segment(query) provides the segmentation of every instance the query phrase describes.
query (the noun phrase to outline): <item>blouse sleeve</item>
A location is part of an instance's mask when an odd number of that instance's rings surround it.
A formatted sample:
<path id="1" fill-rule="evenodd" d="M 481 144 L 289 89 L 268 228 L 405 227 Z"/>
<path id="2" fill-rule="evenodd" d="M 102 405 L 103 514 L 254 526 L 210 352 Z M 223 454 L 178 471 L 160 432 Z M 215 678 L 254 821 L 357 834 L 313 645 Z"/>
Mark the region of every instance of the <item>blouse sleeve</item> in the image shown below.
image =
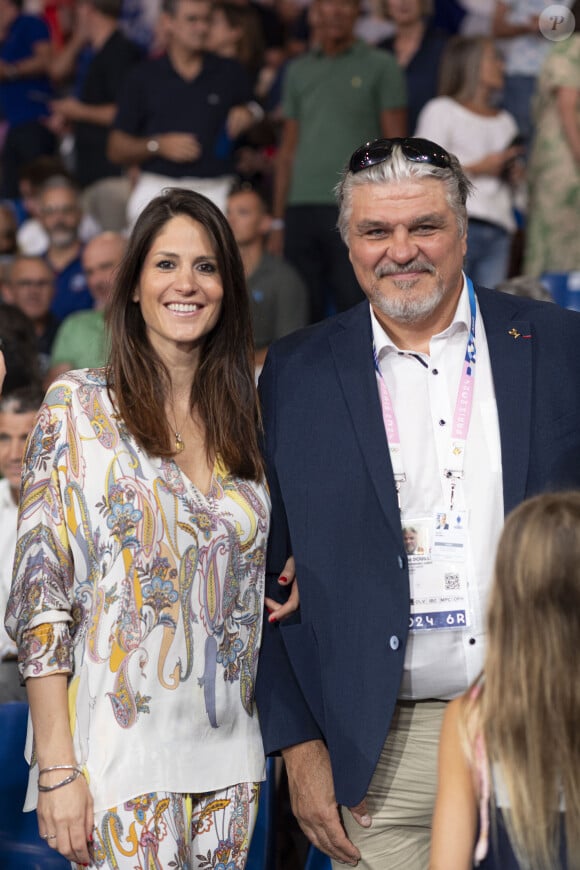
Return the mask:
<path id="1" fill-rule="evenodd" d="M 6 627 L 9 634 L 16 642 L 19 649 L 19 669 L 23 679 L 59 672 L 72 673 L 72 649 L 70 629 L 73 595 L 74 566 L 66 517 L 74 479 L 73 466 L 79 462 L 78 441 L 71 412 L 71 388 L 60 381 L 51 387 L 39 412 L 35 426 L 29 438 L 24 458 L 16 549 L 11 592 L 7 608 Z"/>

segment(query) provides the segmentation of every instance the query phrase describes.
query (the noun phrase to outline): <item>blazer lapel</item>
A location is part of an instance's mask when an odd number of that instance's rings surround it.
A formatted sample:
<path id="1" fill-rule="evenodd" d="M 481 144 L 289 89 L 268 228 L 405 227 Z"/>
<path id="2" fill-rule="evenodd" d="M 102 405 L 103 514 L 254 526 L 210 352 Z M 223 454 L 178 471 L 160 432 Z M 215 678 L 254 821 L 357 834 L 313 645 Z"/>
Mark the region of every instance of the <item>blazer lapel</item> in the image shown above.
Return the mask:
<path id="1" fill-rule="evenodd" d="M 503 479 L 504 513 L 508 513 L 525 497 L 531 434 L 533 335 L 530 322 L 514 319 L 519 311 L 507 295 L 477 290 L 478 301 L 487 336 L 499 421 Z M 350 311 L 341 324 L 342 328 L 329 337 L 338 376 L 368 472 L 385 517 L 399 542 L 401 535 L 401 525 L 391 462 L 386 440 L 372 357 L 372 335 L 367 303 Z"/>
<path id="2" fill-rule="evenodd" d="M 532 395 L 532 364 L 534 345 L 534 337 L 530 322 L 513 319 L 518 311 L 507 295 L 476 292 L 487 336 L 499 421 L 501 448 L 504 503 L 504 511 L 506 515 L 525 497 L 530 448 Z"/>
<path id="3" fill-rule="evenodd" d="M 345 316 L 341 329 L 330 336 L 330 343 L 338 376 L 351 417 L 362 454 L 373 486 L 385 517 L 397 540 L 401 543 L 401 524 L 392 469 L 383 421 L 372 355 L 372 334 L 368 304 L 364 302 Z"/>

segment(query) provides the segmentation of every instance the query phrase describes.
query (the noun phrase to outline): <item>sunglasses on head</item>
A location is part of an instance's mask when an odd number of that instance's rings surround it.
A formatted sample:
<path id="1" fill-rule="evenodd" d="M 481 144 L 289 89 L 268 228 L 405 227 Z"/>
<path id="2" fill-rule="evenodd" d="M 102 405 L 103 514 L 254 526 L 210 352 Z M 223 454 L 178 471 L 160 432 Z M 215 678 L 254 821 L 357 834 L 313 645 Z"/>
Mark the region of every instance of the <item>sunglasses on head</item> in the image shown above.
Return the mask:
<path id="1" fill-rule="evenodd" d="M 399 145 L 405 158 L 411 162 L 429 164 L 441 168 L 448 168 L 451 163 L 449 154 L 442 147 L 427 139 L 408 137 L 403 138 L 398 137 L 389 139 L 377 139 L 362 146 L 353 153 L 349 162 L 349 171 L 354 174 L 370 167 L 381 163 L 386 160 L 392 155 L 393 147 Z"/>

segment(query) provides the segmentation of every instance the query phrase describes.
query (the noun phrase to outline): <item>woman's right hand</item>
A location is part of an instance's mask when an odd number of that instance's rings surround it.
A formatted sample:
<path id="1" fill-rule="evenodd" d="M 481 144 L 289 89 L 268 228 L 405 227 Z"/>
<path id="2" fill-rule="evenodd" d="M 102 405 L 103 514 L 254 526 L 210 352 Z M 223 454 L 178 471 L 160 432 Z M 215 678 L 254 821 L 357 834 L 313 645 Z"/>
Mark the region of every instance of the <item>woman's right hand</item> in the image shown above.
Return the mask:
<path id="1" fill-rule="evenodd" d="M 94 820 L 93 809 L 93 801 L 85 777 L 81 774 L 73 782 L 49 792 L 39 792 L 37 813 L 40 837 L 52 848 L 56 850 L 70 861 L 83 865 L 92 864 L 92 858 L 89 851 L 92 838 Z M 43 785 L 53 785 L 72 774 L 71 770 L 57 770 L 42 774 L 41 781 Z"/>
<path id="2" fill-rule="evenodd" d="M 2 388 L 6 373 L 6 369 L 5 360 L 2 352 L 0 350 L 0 396 L 2 392 Z"/>
<path id="3" fill-rule="evenodd" d="M 288 616 L 299 608 L 300 602 L 298 583 L 296 577 L 295 561 L 292 555 L 286 562 L 282 572 L 279 577 L 278 582 L 281 586 L 287 586 L 292 585 L 290 596 L 284 604 L 267 597 L 265 599 L 265 605 L 270 614 L 268 618 L 269 622 L 276 622 L 281 620 Z"/>

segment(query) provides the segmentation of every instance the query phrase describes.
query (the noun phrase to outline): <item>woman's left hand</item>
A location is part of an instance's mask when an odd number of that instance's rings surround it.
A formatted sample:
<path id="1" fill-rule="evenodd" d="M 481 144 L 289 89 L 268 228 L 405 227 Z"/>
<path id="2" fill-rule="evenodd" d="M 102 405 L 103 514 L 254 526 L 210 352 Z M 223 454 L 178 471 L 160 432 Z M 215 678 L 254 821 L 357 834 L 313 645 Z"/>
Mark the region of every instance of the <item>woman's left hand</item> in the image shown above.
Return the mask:
<path id="1" fill-rule="evenodd" d="M 278 583 L 282 586 L 292 586 L 288 600 L 283 604 L 267 597 L 265 599 L 265 605 L 270 613 L 268 618 L 269 622 L 278 622 L 297 610 L 300 605 L 300 601 L 298 583 L 296 577 L 295 561 L 292 555 L 286 562 L 283 570 L 278 579 Z"/>
<path id="2" fill-rule="evenodd" d="M 90 850 L 94 817 L 93 812 L 93 801 L 85 777 L 81 774 L 75 781 L 48 793 L 41 792 L 38 799 L 37 812 L 39 831 L 41 838 L 46 840 L 49 846 L 57 851 L 70 861 L 84 866 L 92 862 Z M 55 771 L 51 776 L 54 783 L 66 776 L 67 771 Z M 46 784 L 51 784 L 51 779 L 46 776 Z"/>
<path id="3" fill-rule="evenodd" d="M 6 373 L 6 367 L 4 357 L 2 352 L 0 350 L 0 396 L 2 392 L 2 388 Z"/>

